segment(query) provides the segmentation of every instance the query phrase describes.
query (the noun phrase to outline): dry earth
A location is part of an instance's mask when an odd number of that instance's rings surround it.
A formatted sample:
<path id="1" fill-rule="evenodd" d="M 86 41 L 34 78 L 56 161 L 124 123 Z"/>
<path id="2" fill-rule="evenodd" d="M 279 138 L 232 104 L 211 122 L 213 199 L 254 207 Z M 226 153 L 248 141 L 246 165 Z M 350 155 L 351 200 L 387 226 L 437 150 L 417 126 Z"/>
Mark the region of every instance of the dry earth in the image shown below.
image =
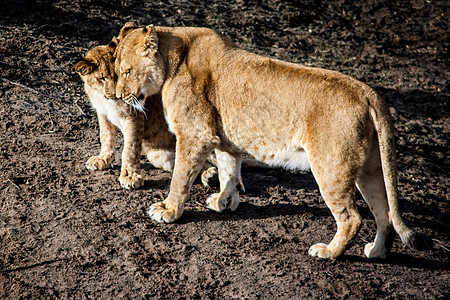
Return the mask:
<path id="1" fill-rule="evenodd" d="M 96 0 L 68 1 L 6 0 L 1 3 L 0 17 L 0 299 L 232 298 L 267 299 L 317 298 L 370 299 L 449 299 L 450 282 L 449 145 L 449 1 L 397 1 L 246 1 L 116 1 Z M 316 183 L 310 173 L 296 173 L 275 169 L 243 168 L 243 178 L 248 191 L 241 196 L 242 204 L 235 213 L 218 214 L 207 210 L 204 203 L 208 194 L 218 190 L 196 183 L 183 217 L 174 224 L 164 225 L 153 223 L 145 213 L 149 205 L 167 195 L 171 174 L 154 168 L 143 159 L 142 164 L 146 180 L 144 188 L 131 192 L 122 189 L 118 183 L 120 161 L 116 160 L 114 168 L 104 171 L 92 172 L 85 169 L 84 162 L 99 151 L 98 125 L 79 78 L 72 67 L 93 46 L 106 43 L 130 19 L 145 24 L 176 26 L 206 26 L 226 35 L 243 48 L 257 53 L 290 61 L 337 70 L 355 77 L 374 87 L 391 106 L 397 130 L 399 185 L 403 214 L 409 225 L 433 238 L 434 248 L 420 253 L 405 249 L 397 237 L 391 254 L 385 261 L 365 259 L 362 248 L 375 234 L 374 220 L 364 202 L 358 197 L 358 206 L 365 221 L 353 246 L 338 261 L 322 261 L 308 256 L 307 251 L 312 243 L 329 241 L 335 232 L 335 223 L 318 192 Z"/>

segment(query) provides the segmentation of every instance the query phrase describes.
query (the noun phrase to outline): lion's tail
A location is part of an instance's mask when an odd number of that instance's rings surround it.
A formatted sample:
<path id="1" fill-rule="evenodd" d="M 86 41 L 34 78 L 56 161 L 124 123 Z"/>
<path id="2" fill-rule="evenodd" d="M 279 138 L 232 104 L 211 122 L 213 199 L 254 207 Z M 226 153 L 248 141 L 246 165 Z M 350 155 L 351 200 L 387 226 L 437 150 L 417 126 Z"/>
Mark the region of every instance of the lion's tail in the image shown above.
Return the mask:
<path id="1" fill-rule="evenodd" d="M 395 231 L 399 234 L 403 243 L 410 248 L 419 250 L 430 247 L 431 240 L 426 236 L 419 234 L 408 227 L 404 222 L 400 214 L 398 200 L 397 177 L 397 171 L 394 132 L 394 128 L 388 106 L 379 95 L 374 92 L 369 98 L 369 107 L 370 115 L 373 121 L 378 137 L 381 162 L 390 215 Z"/>

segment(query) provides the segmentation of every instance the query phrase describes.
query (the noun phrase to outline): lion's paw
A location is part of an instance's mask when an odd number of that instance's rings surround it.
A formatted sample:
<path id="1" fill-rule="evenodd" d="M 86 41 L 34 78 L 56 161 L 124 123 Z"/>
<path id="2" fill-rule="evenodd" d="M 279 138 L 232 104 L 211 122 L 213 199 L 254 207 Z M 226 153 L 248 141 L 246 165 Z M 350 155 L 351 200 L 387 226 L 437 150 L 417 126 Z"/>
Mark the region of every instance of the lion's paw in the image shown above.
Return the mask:
<path id="1" fill-rule="evenodd" d="M 209 185 L 209 180 L 217 174 L 217 172 L 218 172 L 216 167 L 211 167 L 206 170 L 202 172 L 201 178 L 201 182 L 202 182 L 204 186 L 208 187 Z"/>
<path id="2" fill-rule="evenodd" d="M 310 256 L 317 257 L 323 259 L 328 259 L 332 258 L 332 254 L 327 245 L 322 243 L 318 243 L 310 247 L 308 252 Z"/>
<path id="3" fill-rule="evenodd" d="M 231 211 L 235 211 L 238 207 L 240 202 L 239 193 L 233 193 L 233 196 L 231 198 L 231 202 L 228 203 L 228 207 Z"/>
<path id="4" fill-rule="evenodd" d="M 136 189 L 143 185 L 144 184 L 144 180 L 142 176 L 139 174 L 135 172 L 131 172 L 131 174 L 121 175 L 120 174 L 119 181 L 120 183 L 123 188 L 128 189 Z"/>
<path id="5" fill-rule="evenodd" d="M 209 196 L 206 201 L 207 207 L 208 208 L 215 211 L 220 212 L 221 212 L 226 209 L 231 209 L 229 210 L 235 211 L 240 203 L 239 198 L 239 194 L 234 192 L 233 196 L 224 197 L 222 193 L 214 193 Z"/>
<path id="6" fill-rule="evenodd" d="M 151 218 L 157 222 L 162 223 L 169 223 L 173 222 L 179 218 L 179 214 L 175 209 L 171 209 L 163 202 L 159 202 L 150 206 L 148 213 Z"/>
<path id="7" fill-rule="evenodd" d="M 385 248 L 381 246 L 377 246 L 377 244 L 375 243 L 368 243 L 367 245 L 366 243 L 364 250 L 364 254 L 369 258 L 378 258 L 385 259 L 386 257 L 386 252 Z"/>
<path id="8" fill-rule="evenodd" d="M 228 202 L 228 198 L 222 198 L 221 200 L 221 193 L 214 193 L 209 196 L 206 201 L 207 207 L 208 208 L 217 212 L 221 212 L 227 208 Z"/>
<path id="9" fill-rule="evenodd" d="M 86 161 L 85 165 L 88 170 L 103 170 L 111 166 L 111 163 L 112 159 L 105 159 L 99 156 L 92 156 Z"/>

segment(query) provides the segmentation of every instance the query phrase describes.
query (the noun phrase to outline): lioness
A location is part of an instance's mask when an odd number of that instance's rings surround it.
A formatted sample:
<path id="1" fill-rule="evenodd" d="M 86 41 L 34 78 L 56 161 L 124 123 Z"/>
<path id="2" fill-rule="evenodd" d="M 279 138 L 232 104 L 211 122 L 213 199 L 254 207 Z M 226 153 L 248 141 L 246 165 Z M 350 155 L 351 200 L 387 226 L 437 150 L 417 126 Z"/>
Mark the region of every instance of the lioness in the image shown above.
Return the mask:
<path id="1" fill-rule="evenodd" d="M 398 203 L 394 130 L 388 107 L 378 94 L 369 87 L 353 78 L 337 72 L 285 62 L 253 54 L 238 48 L 212 30 L 203 28 L 159 27 L 150 26 L 127 30 L 127 25 L 122 29 L 128 32 L 117 48 L 115 66 L 117 75 L 116 96 L 126 99 L 132 97 L 142 99 L 161 92 L 165 115 L 170 129 L 176 136 L 176 159 L 168 197 L 162 202 L 153 204 L 149 210 L 150 217 L 159 222 L 173 222 L 181 216 L 193 181 L 210 151 L 214 149 L 218 158 L 239 169 L 240 153 L 248 153 L 269 165 L 302 170 L 310 168 L 319 186 L 321 194 L 337 222 L 337 232 L 329 244 L 318 243 L 309 249 L 309 255 L 334 259 L 343 253 L 358 231 L 361 221 L 355 202 L 355 188 L 359 189 L 376 219 L 377 233 L 374 242 L 366 245 L 364 250 L 365 256 L 384 258 L 393 238 L 391 234 L 392 226 L 400 236 L 403 243 L 415 249 L 418 245 L 417 234 L 405 225 L 399 212 Z M 220 212 L 224 209 L 223 199 L 216 198 L 209 201 L 209 207 Z"/>

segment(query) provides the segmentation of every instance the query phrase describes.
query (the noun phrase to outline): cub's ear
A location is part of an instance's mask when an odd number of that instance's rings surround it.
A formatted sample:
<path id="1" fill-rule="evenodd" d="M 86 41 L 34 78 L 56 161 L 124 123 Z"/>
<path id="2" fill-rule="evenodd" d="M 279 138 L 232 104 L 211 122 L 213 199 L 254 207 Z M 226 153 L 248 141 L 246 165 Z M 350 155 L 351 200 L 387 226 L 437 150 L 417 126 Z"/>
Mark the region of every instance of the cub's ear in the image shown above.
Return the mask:
<path id="1" fill-rule="evenodd" d="M 144 46 L 142 50 L 143 50 L 141 54 L 142 56 L 146 56 L 157 52 L 158 50 L 158 38 L 155 27 L 152 25 L 147 25 L 143 30 L 144 36 L 145 34 L 144 41 Z"/>
<path id="2" fill-rule="evenodd" d="M 115 37 L 113 37 L 111 41 L 110 41 L 108 45 L 106 45 L 106 49 L 111 52 L 114 52 L 119 42 L 117 38 Z"/>
<path id="3" fill-rule="evenodd" d="M 75 66 L 75 71 L 80 75 L 86 75 L 90 73 L 96 69 L 97 67 L 97 65 L 90 61 L 83 59 L 82 58 Z"/>
<path id="4" fill-rule="evenodd" d="M 131 32 L 133 30 L 138 28 L 138 26 L 133 22 L 127 22 L 123 27 L 121 30 L 119 34 L 119 40 L 123 40 L 127 34 Z"/>

